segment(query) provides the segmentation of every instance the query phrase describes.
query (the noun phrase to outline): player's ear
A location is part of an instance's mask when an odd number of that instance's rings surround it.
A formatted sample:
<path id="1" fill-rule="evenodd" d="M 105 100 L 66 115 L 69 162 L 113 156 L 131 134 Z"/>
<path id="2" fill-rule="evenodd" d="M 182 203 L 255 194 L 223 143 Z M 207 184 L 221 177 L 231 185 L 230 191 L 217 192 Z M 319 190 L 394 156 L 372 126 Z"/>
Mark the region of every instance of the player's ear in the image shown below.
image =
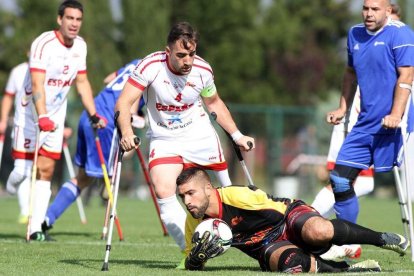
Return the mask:
<path id="1" fill-rule="evenodd" d="M 57 22 L 60 27 L 62 24 L 62 18 L 59 14 L 57 17 Z"/>
<path id="2" fill-rule="evenodd" d="M 169 46 L 166 46 L 165 50 L 168 57 L 170 55 L 171 51 Z"/>

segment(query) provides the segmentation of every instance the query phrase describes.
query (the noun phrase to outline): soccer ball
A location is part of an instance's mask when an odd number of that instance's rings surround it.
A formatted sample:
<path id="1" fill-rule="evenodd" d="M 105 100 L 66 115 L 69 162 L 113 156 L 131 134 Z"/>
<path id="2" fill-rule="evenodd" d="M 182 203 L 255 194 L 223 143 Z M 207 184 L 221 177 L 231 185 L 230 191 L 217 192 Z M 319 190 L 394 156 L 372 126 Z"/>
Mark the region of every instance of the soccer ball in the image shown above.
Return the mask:
<path id="1" fill-rule="evenodd" d="M 215 218 L 211 218 L 203 221 L 196 227 L 195 232 L 196 232 L 200 233 L 199 234 L 200 239 L 206 231 L 210 232 L 210 240 L 215 236 L 219 236 L 219 238 L 218 242 L 221 243 L 221 247 L 223 248 L 223 252 L 220 255 L 227 251 L 230 247 L 232 242 L 232 233 L 231 229 L 225 221 Z M 215 256 L 211 256 L 213 257 L 217 256 L 216 254 Z"/>

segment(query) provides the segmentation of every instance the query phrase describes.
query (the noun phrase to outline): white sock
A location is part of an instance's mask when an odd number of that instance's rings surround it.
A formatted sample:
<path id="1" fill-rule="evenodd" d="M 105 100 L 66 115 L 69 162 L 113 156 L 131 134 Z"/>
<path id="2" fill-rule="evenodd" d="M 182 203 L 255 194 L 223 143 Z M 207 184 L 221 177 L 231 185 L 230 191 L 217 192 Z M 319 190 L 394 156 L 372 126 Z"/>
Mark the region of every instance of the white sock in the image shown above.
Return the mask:
<path id="1" fill-rule="evenodd" d="M 184 233 L 186 217 L 186 213 L 175 195 L 167 198 L 157 199 L 160 209 L 160 215 L 162 220 L 168 231 L 169 235 L 173 237 L 175 241 L 182 251 L 185 249 L 185 240 Z"/>
<path id="2" fill-rule="evenodd" d="M 227 169 L 220 171 L 214 171 L 215 174 L 217 179 L 222 187 L 232 186 L 232 183 L 230 179 L 229 174 Z"/>
<path id="3" fill-rule="evenodd" d="M 7 180 L 6 188 L 8 193 L 13 194 L 13 195 L 16 194 L 17 190 L 20 185 L 24 180 L 26 177 L 22 174 L 21 174 L 14 169 L 13 169 L 9 176 Z"/>
<path id="4" fill-rule="evenodd" d="M 19 187 L 17 192 L 18 200 L 20 208 L 20 215 L 23 216 L 28 216 L 29 214 L 29 209 L 30 191 L 31 179 L 27 176 L 21 183 Z"/>
<path id="5" fill-rule="evenodd" d="M 372 176 L 358 176 L 356 180 L 355 179 L 354 189 L 357 196 L 358 197 L 366 195 L 370 193 L 374 190 L 374 177 Z"/>
<path id="6" fill-rule="evenodd" d="M 328 218 L 334 215 L 334 208 L 333 208 L 335 201 L 334 195 L 332 191 L 325 187 L 319 191 L 314 200 L 311 206 L 317 210 L 323 217 Z"/>
<path id="7" fill-rule="evenodd" d="M 51 181 L 37 180 L 36 181 L 34 189 L 34 193 L 32 209 L 32 216 L 30 228 L 30 234 L 41 231 L 41 225 L 45 219 L 46 214 L 51 194 Z"/>

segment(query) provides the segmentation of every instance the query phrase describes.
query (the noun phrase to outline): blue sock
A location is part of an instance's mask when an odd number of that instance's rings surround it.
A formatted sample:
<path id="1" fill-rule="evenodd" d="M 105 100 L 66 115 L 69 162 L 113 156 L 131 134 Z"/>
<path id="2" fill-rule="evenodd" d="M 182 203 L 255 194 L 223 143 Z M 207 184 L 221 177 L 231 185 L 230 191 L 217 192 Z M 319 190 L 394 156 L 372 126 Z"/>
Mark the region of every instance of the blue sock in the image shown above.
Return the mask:
<path id="1" fill-rule="evenodd" d="M 337 218 L 340 219 L 348 221 L 354 223 L 356 223 L 359 212 L 359 204 L 358 199 L 356 195 L 354 195 L 354 196 L 344 201 L 341 201 L 335 202 L 334 207 L 336 214 Z"/>
<path id="2" fill-rule="evenodd" d="M 70 181 L 66 181 L 62 186 L 55 198 L 53 202 L 49 207 L 47 211 L 46 218 L 47 224 L 50 226 L 54 224 L 54 223 L 61 215 L 76 199 L 80 195 L 80 191 L 79 187 L 74 184 Z"/>

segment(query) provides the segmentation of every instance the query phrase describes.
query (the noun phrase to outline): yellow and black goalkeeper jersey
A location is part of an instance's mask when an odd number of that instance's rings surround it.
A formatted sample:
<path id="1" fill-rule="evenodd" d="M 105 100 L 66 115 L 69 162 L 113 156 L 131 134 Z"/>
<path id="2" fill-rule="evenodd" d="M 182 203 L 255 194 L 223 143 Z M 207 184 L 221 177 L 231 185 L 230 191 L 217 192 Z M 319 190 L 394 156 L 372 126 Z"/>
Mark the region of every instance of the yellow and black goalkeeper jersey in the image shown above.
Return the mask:
<path id="1" fill-rule="evenodd" d="M 279 237 L 284 227 L 284 217 L 291 200 L 284 198 L 275 198 L 258 189 L 252 189 L 248 187 L 232 186 L 222 188 L 217 188 L 217 194 L 220 201 L 219 219 L 223 220 L 231 227 L 233 234 L 233 239 L 232 246 L 241 250 L 252 257 L 257 258 L 256 254 L 263 245 Z M 195 219 L 188 213 L 186 225 L 186 253 L 188 254 L 191 249 L 191 239 L 195 228 L 202 219 Z M 206 215 L 203 219 L 209 218 Z"/>

